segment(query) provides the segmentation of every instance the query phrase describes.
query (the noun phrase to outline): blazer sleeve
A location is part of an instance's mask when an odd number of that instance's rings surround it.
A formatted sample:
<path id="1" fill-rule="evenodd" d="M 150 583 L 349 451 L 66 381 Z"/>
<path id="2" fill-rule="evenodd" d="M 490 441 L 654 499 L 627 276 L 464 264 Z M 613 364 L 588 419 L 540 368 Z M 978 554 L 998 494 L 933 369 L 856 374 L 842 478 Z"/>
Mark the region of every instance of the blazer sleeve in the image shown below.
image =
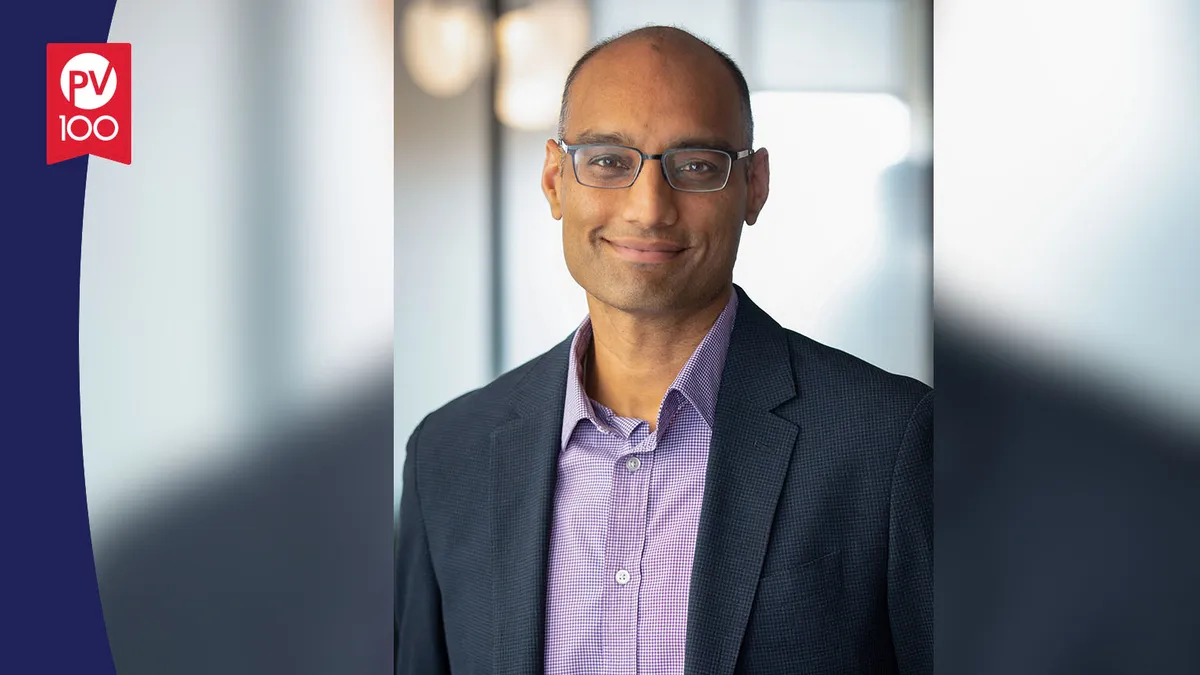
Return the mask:
<path id="1" fill-rule="evenodd" d="M 929 391 L 912 412 L 899 447 L 892 477 L 889 528 L 887 599 L 892 638 L 899 672 L 905 675 L 929 675 L 933 673 L 934 617 L 933 566 L 933 391 Z"/>
<path id="2" fill-rule="evenodd" d="M 396 556 L 395 641 L 395 675 L 446 675 L 450 674 L 440 603 L 440 593 L 433 568 L 419 496 L 416 472 L 419 437 L 424 420 L 409 438 L 404 463 Z"/>

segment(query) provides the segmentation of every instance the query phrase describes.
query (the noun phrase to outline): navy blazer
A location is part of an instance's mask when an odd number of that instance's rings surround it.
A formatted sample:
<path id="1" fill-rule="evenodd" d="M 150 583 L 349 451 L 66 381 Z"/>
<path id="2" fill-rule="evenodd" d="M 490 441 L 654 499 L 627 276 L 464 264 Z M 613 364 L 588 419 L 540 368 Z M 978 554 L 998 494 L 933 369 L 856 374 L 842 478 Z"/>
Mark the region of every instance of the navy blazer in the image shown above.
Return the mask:
<path id="1" fill-rule="evenodd" d="M 932 431 L 933 391 L 915 379 L 894 375 L 781 327 L 736 287 L 740 300 L 718 395 L 690 587 L 685 654 L 685 675 L 836 673 L 931 673 L 933 656 Z M 546 353 L 428 415 L 410 436 L 404 468 L 397 553 L 396 606 L 396 673 L 408 675 L 469 674 L 521 675 L 543 672 L 547 558 L 571 338 Z"/>

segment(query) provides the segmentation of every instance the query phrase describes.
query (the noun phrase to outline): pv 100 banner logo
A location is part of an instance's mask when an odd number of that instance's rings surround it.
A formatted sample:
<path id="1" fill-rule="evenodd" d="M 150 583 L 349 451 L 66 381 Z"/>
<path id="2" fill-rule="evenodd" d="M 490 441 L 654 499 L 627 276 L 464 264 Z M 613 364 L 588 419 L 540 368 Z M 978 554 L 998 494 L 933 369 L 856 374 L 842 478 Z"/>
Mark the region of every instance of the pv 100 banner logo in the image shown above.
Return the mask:
<path id="1" fill-rule="evenodd" d="M 131 164 L 131 45 L 127 43 L 49 43 L 47 47 L 47 165 L 89 154 L 126 164 Z"/>

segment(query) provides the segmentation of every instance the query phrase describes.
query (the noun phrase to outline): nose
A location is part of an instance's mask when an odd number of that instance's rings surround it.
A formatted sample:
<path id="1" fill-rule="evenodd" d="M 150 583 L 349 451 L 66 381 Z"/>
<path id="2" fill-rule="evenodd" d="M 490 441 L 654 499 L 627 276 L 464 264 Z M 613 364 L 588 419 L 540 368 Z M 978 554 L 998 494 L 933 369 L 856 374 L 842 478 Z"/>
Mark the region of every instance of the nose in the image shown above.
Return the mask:
<path id="1" fill-rule="evenodd" d="M 654 227 L 674 224 L 678 217 L 675 201 L 675 192 L 665 178 L 660 160 L 652 160 L 646 159 L 638 176 L 633 185 L 626 189 L 626 201 L 624 207 L 624 217 L 627 222 L 644 227 Z"/>

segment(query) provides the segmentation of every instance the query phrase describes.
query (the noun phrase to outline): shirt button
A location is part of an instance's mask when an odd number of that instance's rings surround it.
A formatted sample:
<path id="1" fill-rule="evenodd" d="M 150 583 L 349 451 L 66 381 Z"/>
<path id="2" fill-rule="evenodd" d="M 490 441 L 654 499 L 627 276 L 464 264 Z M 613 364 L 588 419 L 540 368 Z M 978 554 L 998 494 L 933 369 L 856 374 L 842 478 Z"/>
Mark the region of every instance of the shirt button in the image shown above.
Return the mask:
<path id="1" fill-rule="evenodd" d="M 623 585 L 627 584 L 630 579 L 630 575 L 628 571 L 621 569 L 616 574 L 616 580 L 618 584 Z"/>
<path id="2" fill-rule="evenodd" d="M 641 464 L 640 460 L 636 457 L 632 457 L 627 460 L 626 465 L 627 469 L 631 472 L 636 472 L 640 468 Z"/>

